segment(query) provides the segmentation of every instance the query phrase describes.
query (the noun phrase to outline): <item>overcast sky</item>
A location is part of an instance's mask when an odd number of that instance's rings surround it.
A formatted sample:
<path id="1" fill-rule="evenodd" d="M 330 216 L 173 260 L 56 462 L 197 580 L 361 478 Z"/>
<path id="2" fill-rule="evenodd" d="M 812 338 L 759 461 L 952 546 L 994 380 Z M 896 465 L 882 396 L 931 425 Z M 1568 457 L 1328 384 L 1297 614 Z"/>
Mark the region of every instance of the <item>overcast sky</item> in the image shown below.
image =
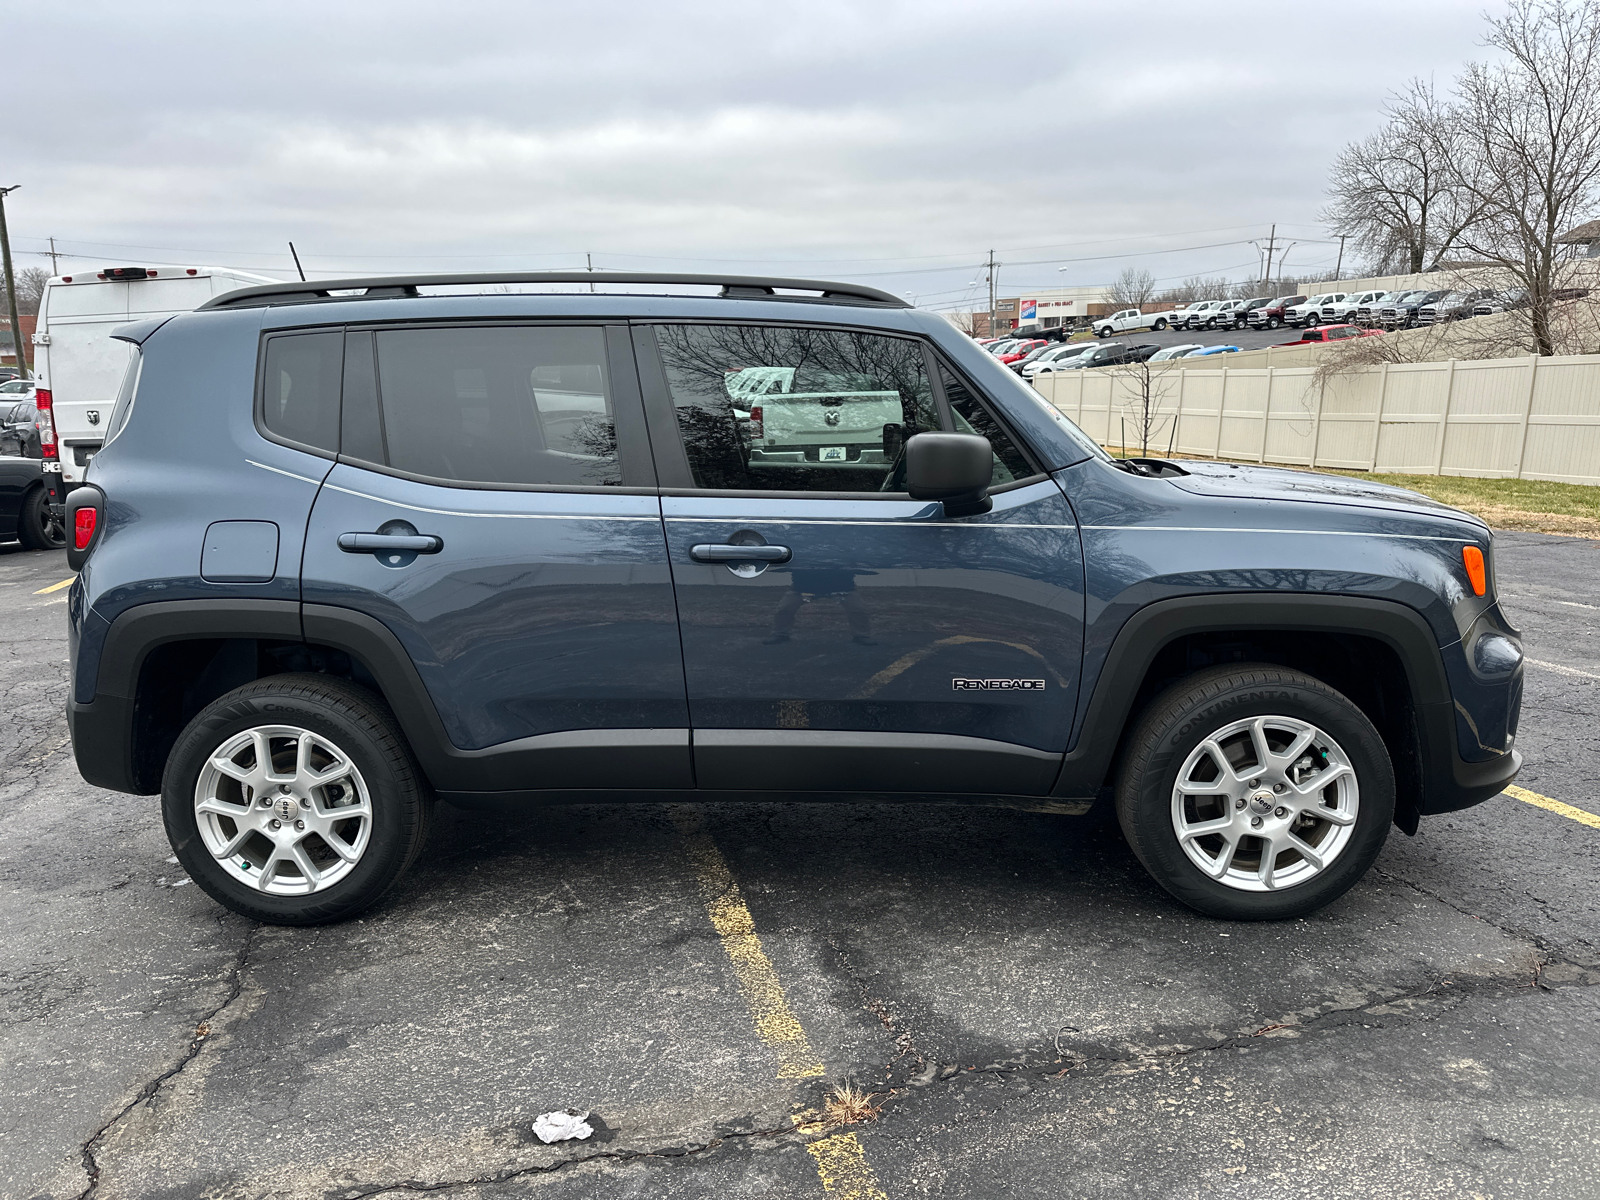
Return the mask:
<path id="1" fill-rule="evenodd" d="M 1416 74 L 1446 82 L 1480 50 L 1482 0 L 1363 0 L 1297 6 L 1206 0 L 1177 3 L 705 3 L 355 2 L 101 3 L 58 1 L 0 6 L 8 118 L 1 133 L 11 235 L 19 266 L 40 265 L 49 235 L 72 256 L 61 269 L 119 262 L 230 265 L 292 278 L 285 242 L 293 238 L 311 275 L 582 266 L 588 251 L 599 267 L 811 274 L 873 283 L 941 307 L 962 299 L 990 247 L 1001 252 L 1001 293 L 1108 280 L 1130 263 L 1169 281 L 1197 271 L 1249 276 L 1273 221 L 1294 274 L 1332 267 L 1337 249 L 1317 222 L 1329 161 L 1344 143 L 1377 128 L 1386 96 Z"/>

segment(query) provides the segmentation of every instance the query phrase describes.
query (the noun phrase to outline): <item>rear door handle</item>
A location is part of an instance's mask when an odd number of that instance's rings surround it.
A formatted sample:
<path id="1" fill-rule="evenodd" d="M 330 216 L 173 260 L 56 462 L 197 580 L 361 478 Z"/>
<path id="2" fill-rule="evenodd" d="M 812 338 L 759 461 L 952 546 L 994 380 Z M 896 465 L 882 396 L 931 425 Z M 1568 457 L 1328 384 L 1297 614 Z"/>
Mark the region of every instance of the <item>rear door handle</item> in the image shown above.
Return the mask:
<path id="1" fill-rule="evenodd" d="M 340 549 L 349 553 L 384 553 L 407 552 L 425 554 L 437 553 L 443 549 L 443 539 L 435 535 L 366 533 L 350 532 L 339 535 L 337 542 Z"/>
<path id="2" fill-rule="evenodd" d="M 690 548 L 690 557 L 693 561 L 705 563 L 783 563 L 790 560 L 791 552 L 788 547 L 773 545 L 697 544 Z"/>

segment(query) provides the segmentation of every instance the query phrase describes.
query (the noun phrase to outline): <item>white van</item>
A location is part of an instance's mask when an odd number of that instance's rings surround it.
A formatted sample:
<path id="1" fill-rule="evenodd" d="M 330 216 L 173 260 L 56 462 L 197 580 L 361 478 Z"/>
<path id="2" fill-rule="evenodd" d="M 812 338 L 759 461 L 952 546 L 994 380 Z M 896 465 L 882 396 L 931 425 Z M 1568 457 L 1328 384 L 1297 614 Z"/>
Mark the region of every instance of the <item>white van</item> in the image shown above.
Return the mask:
<path id="1" fill-rule="evenodd" d="M 41 390 L 49 392 L 64 484 L 69 489 L 82 481 L 85 468 L 102 445 L 105 426 L 133 348 L 109 336 L 112 329 L 133 322 L 190 312 L 215 295 L 277 280 L 219 267 L 155 267 L 112 267 L 73 272 L 47 281 L 39 310 L 33 366 Z"/>

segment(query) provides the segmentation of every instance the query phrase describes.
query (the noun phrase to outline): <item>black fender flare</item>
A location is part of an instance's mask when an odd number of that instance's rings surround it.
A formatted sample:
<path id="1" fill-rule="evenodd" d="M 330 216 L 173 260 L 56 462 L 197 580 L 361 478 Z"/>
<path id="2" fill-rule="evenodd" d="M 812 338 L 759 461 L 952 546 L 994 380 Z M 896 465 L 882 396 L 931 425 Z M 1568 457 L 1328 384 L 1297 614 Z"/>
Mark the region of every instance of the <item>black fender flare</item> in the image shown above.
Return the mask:
<path id="1" fill-rule="evenodd" d="M 1417 815 L 1461 809 L 1497 794 L 1515 775 L 1521 756 L 1511 753 L 1486 763 L 1462 763 L 1455 745 L 1452 697 L 1439 644 L 1425 619 L 1413 609 L 1393 601 L 1365 597 L 1303 594 L 1218 593 L 1157 600 L 1134 612 L 1118 631 L 1081 709 L 1083 715 L 1051 794 L 1061 799 L 1094 797 L 1107 780 L 1142 682 L 1160 651 L 1176 639 L 1193 633 L 1280 631 L 1341 633 L 1376 639 L 1393 649 L 1405 672 L 1415 717 L 1422 772 L 1422 794 L 1417 800 Z"/>

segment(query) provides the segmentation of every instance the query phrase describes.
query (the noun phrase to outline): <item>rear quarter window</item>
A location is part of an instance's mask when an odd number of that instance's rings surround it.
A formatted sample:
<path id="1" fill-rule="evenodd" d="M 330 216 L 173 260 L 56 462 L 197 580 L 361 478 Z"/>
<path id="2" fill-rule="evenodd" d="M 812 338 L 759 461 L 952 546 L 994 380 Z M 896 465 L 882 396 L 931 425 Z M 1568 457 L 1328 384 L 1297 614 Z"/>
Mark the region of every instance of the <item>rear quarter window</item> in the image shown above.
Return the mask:
<path id="1" fill-rule="evenodd" d="M 275 335 L 267 339 L 263 355 L 259 407 L 262 424 L 275 436 L 299 446 L 330 455 L 338 453 L 340 387 L 343 362 L 344 335 L 342 330 Z"/>

